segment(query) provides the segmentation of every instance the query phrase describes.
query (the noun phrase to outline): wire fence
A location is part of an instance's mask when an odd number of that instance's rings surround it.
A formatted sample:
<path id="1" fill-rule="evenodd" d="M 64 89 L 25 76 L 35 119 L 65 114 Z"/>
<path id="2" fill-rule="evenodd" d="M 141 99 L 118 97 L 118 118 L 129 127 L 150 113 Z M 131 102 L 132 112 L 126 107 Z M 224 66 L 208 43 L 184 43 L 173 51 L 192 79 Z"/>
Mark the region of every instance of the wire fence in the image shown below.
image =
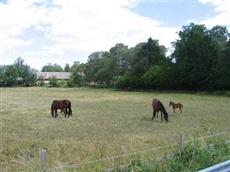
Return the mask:
<path id="1" fill-rule="evenodd" d="M 206 139 L 215 137 L 227 134 L 227 132 L 223 132 L 210 135 L 202 137 L 195 139 L 185 141 L 184 133 L 182 131 L 179 136 L 179 142 L 170 145 L 162 146 L 151 148 L 146 149 L 128 153 L 124 154 L 122 154 L 106 157 L 95 160 L 87 161 L 80 163 L 68 165 L 63 165 L 60 167 L 55 167 L 48 170 L 51 171 L 55 171 L 63 169 L 74 169 L 82 167 L 88 165 L 97 164 L 95 163 L 100 163 L 108 161 L 113 161 L 114 163 L 114 160 L 124 157 L 128 157 L 134 155 L 143 154 L 148 152 L 152 152 L 169 148 L 173 147 L 177 148 L 179 153 L 182 153 L 185 145 L 186 144 L 196 141 L 200 141 Z M 159 161 L 166 159 L 170 158 L 168 157 L 172 157 L 175 155 L 175 151 L 174 153 L 169 154 L 162 157 L 157 157 L 156 160 Z M 225 140 L 225 143 L 230 144 L 230 140 Z M 106 171 L 113 171 L 109 169 L 107 170 L 103 170 Z"/>
<path id="2" fill-rule="evenodd" d="M 218 133 L 194 139 L 189 140 L 185 140 L 184 134 L 182 131 L 179 135 L 179 138 L 178 143 L 176 143 L 168 145 L 155 147 L 136 151 L 123 154 L 113 155 L 115 156 L 110 156 L 94 160 L 86 161 L 79 163 L 74 164 L 66 165 L 63 164 L 58 167 L 50 167 L 47 163 L 47 159 L 48 155 L 47 150 L 42 150 L 39 152 L 40 158 L 39 162 L 29 162 L 29 164 L 27 160 L 18 161 L 20 160 L 11 160 L 10 162 L 18 164 L 25 167 L 27 169 L 31 169 L 29 170 L 33 171 L 35 170 L 30 166 L 33 164 L 37 167 L 35 168 L 40 170 L 37 170 L 41 172 L 54 171 L 62 171 L 65 169 L 76 169 L 81 168 L 88 165 L 93 165 L 98 163 L 113 162 L 118 159 L 124 158 L 125 157 L 129 157 L 135 155 L 143 154 L 151 152 L 160 151 L 170 148 L 176 148 L 177 151 L 175 153 L 175 150 L 169 154 L 167 154 L 164 156 L 158 157 L 160 156 L 156 157 L 155 158 L 156 161 L 160 161 L 171 158 L 177 153 L 182 153 L 185 145 L 195 141 L 201 141 L 207 139 L 225 135 L 230 133 L 227 131 L 219 133 Z M 109 172 L 113 171 L 113 168 L 107 168 L 101 171 L 107 172 Z M 228 137 L 224 142 L 227 144 L 230 144 L 230 141 Z M 119 165 L 120 167 L 124 166 L 123 167 L 127 166 L 127 164 L 121 164 Z M 214 145 L 215 144 L 209 144 L 210 147 Z"/>

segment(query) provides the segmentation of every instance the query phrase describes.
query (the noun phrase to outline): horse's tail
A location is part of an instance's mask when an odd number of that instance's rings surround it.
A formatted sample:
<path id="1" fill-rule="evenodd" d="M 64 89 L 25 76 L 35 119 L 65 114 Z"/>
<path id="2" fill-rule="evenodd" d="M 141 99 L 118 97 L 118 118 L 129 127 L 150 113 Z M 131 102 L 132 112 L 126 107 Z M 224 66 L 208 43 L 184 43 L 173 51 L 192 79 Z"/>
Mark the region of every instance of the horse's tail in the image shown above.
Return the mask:
<path id="1" fill-rule="evenodd" d="M 183 104 L 179 103 L 181 104 L 181 108 L 183 108 Z"/>

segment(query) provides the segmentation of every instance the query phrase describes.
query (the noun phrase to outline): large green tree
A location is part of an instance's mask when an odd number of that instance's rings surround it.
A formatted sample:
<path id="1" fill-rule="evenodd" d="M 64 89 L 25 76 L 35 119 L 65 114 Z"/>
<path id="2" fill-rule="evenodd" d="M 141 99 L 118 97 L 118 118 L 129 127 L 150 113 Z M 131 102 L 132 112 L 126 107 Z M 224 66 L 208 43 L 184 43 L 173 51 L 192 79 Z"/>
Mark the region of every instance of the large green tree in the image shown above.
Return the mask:
<path id="1" fill-rule="evenodd" d="M 207 29 L 204 25 L 196 25 L 192 23 L 188 26 L 184 26 L 179 33 L 179 38 L 174 44 L 175 50 L 172 56 L 176 63 L 175 68 L 176 66 L 176 74 L 175 78 L 180 88 L 191 89 L 195 90 L 198 89 L 211 89 L 217 87 L 217 80 L 216 76 L 218 68 L 217 69 L 218 55 L 218 47 L 212 38 Z"/>
<path id="2" fill-rule="evenodd" d="M 159 44 L 158 40 L 154 40 L 150 37 L 147 42 L 143 42 L 138 44 L 133 48 L 131 48 L 129 54 L 131 58 L 129 58 L 129 63 L 128 67 L 129 67 L 128 73 L 118 78 L 117 85 L 119 87 L 143 88 L 148 87 L 151 89 L 155 87 L 156 85 L 152 83 L 148 83 L 152 81 L 153 80 L 148 77 L 152 76 L 156 76 L 155 75 L 150 75 L 149 69 L 153 72 L 150 73 L 155 73 L 157 72 L 152 71 L 157 67 L 153 68 L 154 65 L 159 65 L 159 64 L 164 62 L 166 59 L 165 52 L 166 54 L 166 48 L 163 46 L 159 45 Z"/>
<path id="3" fill-rule="evenodd" d="M 17 72 L 18 76 L 17 81 L 18 79 L 18 85 L 30 86 L 31 85 L 35 84 L 36 78 L 35 71 L 31 69 L 29 65 L 25 64 L 24 60 L 21 58 L 19 58 L 15 61 L 14 66 Z"/>

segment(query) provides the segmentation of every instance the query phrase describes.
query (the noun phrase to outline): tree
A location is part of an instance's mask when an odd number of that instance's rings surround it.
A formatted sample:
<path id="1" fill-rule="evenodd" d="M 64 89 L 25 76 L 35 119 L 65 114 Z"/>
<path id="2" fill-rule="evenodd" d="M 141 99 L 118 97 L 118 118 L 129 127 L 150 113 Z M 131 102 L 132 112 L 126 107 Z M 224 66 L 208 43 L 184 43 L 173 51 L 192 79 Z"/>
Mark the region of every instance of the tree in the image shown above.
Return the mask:
<path id="1" fill-rule="evenodd" d="M 220 51 L 224 49 L 227 44 L 228 39 L 229 41 L 230 35 L 226 27 L 220 26 L 216 25 L 218 26 L 214 26 L 209 32 L 210 36 L 211 36 L 212 40 L 216 42 Z"/>
<path id="2" fill-rule="evenodd" d="M 225 48 L 222 52 L 221 55 L 218 60 L 218 68 L 219 74 L 218 79 L 219 87 L 220 89 L 224 89 L 229 90 L 230 88 L 230 69 L 229 71 L 230 67 L 230 42 L 229 40 Z"/>
<path id="3" fill-rule="evenodd" d="M 1 66 L 1 71 L 0 69 L 1 75 L 1 86 L 17 86 L 17 82 L 18 74 L 14 65 L 9 65 L 5 66 Z"/>
<path id="4" fill-rule="evenodd" d="M 134 57 L 132 61 L 133 70 L 134 74 L 141 75 L 145 73 L 152 65 L 158 64 L 163 60 L 165 59 L 166 48 L 164 46 L 160 46 L 158 42 L 158 40 L 154 40 L 151 38 L 149 38 L 147 42 L 141 43 L 138 44 L 134 49 Z"/>
<path id="5" fill-rule="evenodd" d="M 6 86 L 6 74 L 7 66 L 5 65 L 0 65 L 0 87 Z"/>
<path id="6" fill-rule="evenodd" d="M 211 89 L 215 87 L 217 83 L 216 81 L 216 77 L 218 53 L 218 48 L 212 40 L 212 38 L 208 31 L 204 25 L 196 25 L 192 23 L 188 26 L 184 26 L 179 33 L 179 38 L 174 44 L 175 50 L 172 55 L 175 62 L 176 72 L 178 86 L 181 88 L 192 89 Z"/>
<path id="7" fill-rule="evenodd" d="M 51 63 L 48 64 L 44 66 L 43 66 L 41 71 L 44 72 L 63 72 L 64 71 L 62 67 L 60 65 L 56 64 L 49 64 Z"/>
<path id="8" fill-rule="evenodd" d="M 129 71 L 130 67 L 130 52 L 129 47 L 121 43 L 120 43 L 118 44 L 117 44 L 113 47 L 110 49 L 109 54 L 111 59 L 110 66 L 111 67 L 109 67 L 112 72 L 112 77 L 116 77 L 124 74 Z"/>
<path id="9" fill-rule="evenodd" d="M 64 71 L 66 72 L 70 72 L 70 65 L 69 64 L 65 64 Z"/>
<path id="10" fill-rule="evenodd" d="M 18 60 L 17 58 L 14 64 L 15 69 L 18 75 L 17 78 L 18 85 L 30 86 L 35 84 L 36 80 L 36 76 L 34 71 L 26 64 L 25 64 L 23 59 L 19 57 Z"/>
<path id="11" fill-rule="evenodd" d="M 23 59 L 19 57 L 19 58 L 15 60 L 14 64 L 10 65 L 2 66 L 0 66 L 0 77 L 1 75 L 0 84 L 2 86 L 31 86 L 35 84 L 36 80 L 36 78 L 35 71 L 30 68 L 31 67 L 26 64 L 25 64 Z"/>
<path id="12" fill-rule="evenodd" d="M 164 46 L 160 46 L 158 42 L 158 40 L 154 40 L 150 37 L 147 42 L 140 43 L 135 46 L 135 47 L 130 49 L 129 52 L 130 57 L 129 60 L 128 72 L 125 77 L 120 78 L 116 84 L 119 85 L 127 85 L 128 84 L 124 84 L 124 78 L 129 79 L 126 81 L 132 84 L 127 87 L 138 88 L 144 88 L 144 87 L 152 85 L 153 84 L 148 83 L 148 85 L 146 82 L 152 81 L 147 77 L 151 75 L 146 74 L 151 68 L 152 66 L 157 65 L 158 65 L 166 60 L 165 53 L 166 53 L 166 49 Z M 119 81 L 122 81 L 123 84 L 120 84 Z"/>
<path id="13" fill-rule="evenodd" d="M 86 80 L 88 82 L 100 82 L 98 75 L 98 71 L 103 67 L 103 58 L 102 60 L 103 54 L 106 52 L 96 52 L 92 53 L 88 58 L 88 62 L 87 60 L 85 72 Z"/>
<path id="14" fill-rule="evenodd" d="M 85 78 L 85 65 L 84 63 L 80 64 L 80 62 L 74 62 L 74 63 L 70 70 L 71 71 L 71 75 L 69 80 L 68 80 L 67 84 L 69 87 L 78 86 L 82 86 L 84 84 Z"/>

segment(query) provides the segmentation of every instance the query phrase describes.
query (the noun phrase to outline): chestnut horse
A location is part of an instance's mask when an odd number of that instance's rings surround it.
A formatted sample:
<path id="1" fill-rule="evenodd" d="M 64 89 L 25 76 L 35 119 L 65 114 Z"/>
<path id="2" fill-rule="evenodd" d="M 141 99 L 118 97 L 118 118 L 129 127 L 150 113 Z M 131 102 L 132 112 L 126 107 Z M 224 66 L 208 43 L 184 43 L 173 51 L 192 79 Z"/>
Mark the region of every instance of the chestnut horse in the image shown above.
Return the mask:
<path id="1" fill-rule="evenodd" d="M 165 108 L 161 102 L 161 101 L 157 99 L 153 99 L 152 102 L 153 114 L 152 121 L 155 117 L 157 112 L 157 115 L 160 110 L 161 114 L 161 121 L 163 121 L 163 119 L 162 112 L 164 116 L 164 119 L 167 123 L 168 119 L 168 115 L 169 116 L 165 109 Z"/>
<path id="2" fill-rule="evenodd" d="M 59 109 L 62 111 L 60 112 L 64 112 L 66 118 L 67 114 L 69 116 L 67 117 L 72 116 L 71 102 L 68 100 L 54 100 L 51 105 L 51 111 L 52 117 L 56 117 L 58 116 L 57 111 Z M 55 112 L 55 116 L 54 114 Z"/>
<path id="3" fill-rule="evenodd" d="M 180 109 L 180 114 L 182 112 L 183 104 L 179 103 L 175 103 L 171 101 L 169 102 L 169 106 L 172 106 L 173 110 L 174 114 L 175 113 L 175 109 L 178 108 Z"/>

